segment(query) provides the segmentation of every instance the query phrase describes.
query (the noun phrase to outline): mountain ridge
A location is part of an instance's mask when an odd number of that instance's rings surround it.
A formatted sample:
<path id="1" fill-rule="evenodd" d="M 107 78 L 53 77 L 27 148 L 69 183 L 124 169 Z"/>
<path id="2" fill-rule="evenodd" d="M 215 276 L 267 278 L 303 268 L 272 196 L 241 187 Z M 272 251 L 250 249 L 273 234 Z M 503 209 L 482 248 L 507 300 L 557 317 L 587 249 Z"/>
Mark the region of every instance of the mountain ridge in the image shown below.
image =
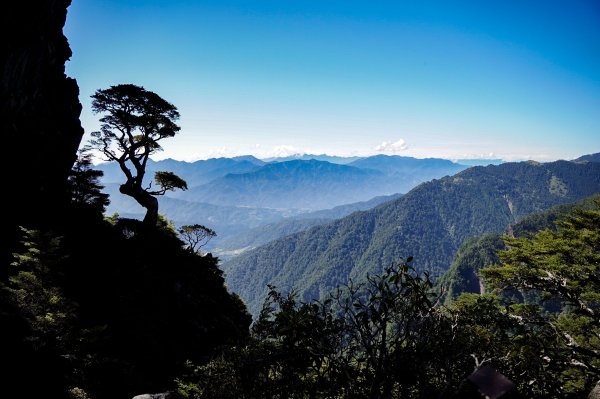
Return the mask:
<path id="1" fill-rule="evenodd" d="M 248 250 L 282 237 L 319 225 L 324 224 L 332 220 L 341 218 L 357 211 L 370 209 L 388 201 L 398 198 L 401 194 L 395 194 L 388 196 L 379 196 L 367 201 L 338 206 L 330 209 L 316 211 L 302 214 L 264 225 L 245 231 L 237 235 L 222 240 L 214 250 L 214 254 L 225 260 L 233 254 L 237 255 Z"/>
<path id="2" fill-rule="evenodd" d="M 153 177 L 155 171 L 170 171 L 183 178 L 187 183 L 189 187 L 205 184 L 217 178 L 225 175 L 229 173 L 242 173 L 252 171 L 257 169 L 266 164 L 253 157 L 237 157 L 235 158 L 214 158 L 192 162 L 180 161 L 169 158 L 158 161 L 149 160 L 147 165 L 145 181 L 149 182 Z M 105 173 L 101 180 L 103 184 L 120 183 L 123 181 L 123 174 L 118 165 L 113 162 L 97 164 L 94 168 Z"/>
<path id="3" fill-rule="evenodd" d="M 503 232 L 495 233 L 488 233 L 470 238 L 463 243 L 457 252 L 449 268 L 439 280 L 438 285 L 443 288 L 446 302 L 451 302 L 463 293 L 473 293 L 482 294 L 486 291 L 480 279 L 478 273 L 480 269 L 499 263 L 498 250 L 507 249 L 502 240 L 503 235 L 514 237 L 524 237 L 538 232 L 545 229 L 555 230 L 555 223 L 562 215 L 570 213 L 575 209 L 593 209 L 593 202 L 600 200 L 600 192 L 591 196 L 575 202 L 557 205 L 543 211 L 530 214 L 526 216 L 513 225 L 509 225 Z"/>
<path id="4" fill-rule="evenodd" d="M 600 162 L 600 153 L 591 153 L 593 154 L 588 154 L 581 156 L 574 160 L 574 161 L 579 162 L 587 161 L 588 162 Z"/>
<path id="5" fill-rule="evenodd" d="M 350 279 L 362 279 L 369 273 L 375 273 L 407 256 L 414 256 L 414 266 L 420 271 L 427 270 L 440 276 L 449 266 L 455 253 L 466 238 L 490 231 L 498 232 L 524 215 L 562 203 L 571 202 L 600 191 L 600 164 L 557 161 L 546 164 L 527 162 L 472 167 L 457 174 L 421 184 L 400 198 L 369 211 L 357 212 L 347 217 L 288 236 L 247 252 L 223 264 L 229 286 L 247 301 L 251 310 L 256 312 L 265 293 L 264 287 L 269 283 L 285 289 L 296 287 L 305 300 L 313 299 Z"/>
<path id="6" fill-rule="evenodd" d="M 443 167 L 436 165 L 439 161 L 434 159 L 420 160 L 409 158 L 414 165 L 407 169 L 399 166 L 399 157 L 385 157 L 385 167 L 379 161 L 378 169 L 348 165 L 342 165 L 316 160 L 295 160 L 268 164 L 256 170 L 245 173 L 230 173 L 207 184 L 192 188 L 187 192 L 176 194 L 180 198 L 221 204 L 272 207 L 276 208 L 289 207 L 313 210 L 329 208 L 340 205 L 368 200 L 376 196 L 403 193 L 425 180 L 455 173 L 467 167 L 443 160 Z M 362 162 L 369 162 L 368 158 Z M 401 162 L 407 162 L 404 158 Z"/>

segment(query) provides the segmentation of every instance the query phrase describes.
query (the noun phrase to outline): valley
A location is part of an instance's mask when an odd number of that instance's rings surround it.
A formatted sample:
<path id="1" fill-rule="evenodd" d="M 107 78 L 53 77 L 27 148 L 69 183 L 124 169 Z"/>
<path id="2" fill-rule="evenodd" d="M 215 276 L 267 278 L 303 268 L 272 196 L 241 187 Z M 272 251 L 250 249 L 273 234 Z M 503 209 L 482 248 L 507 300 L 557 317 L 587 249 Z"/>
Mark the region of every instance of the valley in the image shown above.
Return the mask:
<path id="1" fill-rule="evenodd" d="M 476 281 L 458 286 L 453 258 L 464 252 L 461 246 L 467 241 L 486 234 L 498 234 L 533 213 L 546 210 L 555 205 L 575 202 L 600 191 L 600 165 L 592 154 L 572 161 L 496 163 L 485 166 L 468 166 L 441 159 L 428 158 L 424 159 L 382 155 L 358 159 L 322 156 L 272 159 L 263 161 L 253 157 L 221 158 L 191 163 L 169 160 L 148 163 L 151 171 L 170 168 L 189 182 L 189 190 L 159 197 L 161 212 L 177 226 L 198 223 L 216 231 L 217 235 L 202 250 L 219 257 L 229 287 L 243 298 L 252 313 L 256 315 L 267 293 L 267 284 L 273 284 L 284 291 L 295 290 L 307 301 L 318 299 L 339 285 L 381 272 L 383 268 L 413 256 L 416 270 L 426 271 L 449 285 L 450 297 L 473 289 L 480 284 Z M 113 164 L 100 165 L 111 201 L 106 213 L 116 212 L 122 217 L 142 218 L 143 214 L 137 202 L 118 194 L 118 171 Z M 497 243 L 487 250 L 491 255 Z"/>
<path id="2" fill-rule="evenodd" d="M 159 197 L 161 213 L 178 225 L 199 223 L 217 231 L 217 236 L 204 248 L 226 258 L 242 249 L 265 243 L 267 239 L 274 239 L 326 221 L 345 216 L 355 211 L 368 209 L 394 197 L 429 179 L 452 174 L 465 169 L 464 165 L 441 159 L 422 159 L 394 156 L 376 156 L 356 160 L 352 158 L 315 156 L 337 162 L 336 163 L 304 157 L 300 159 L 271 159 L 269 164 L 248 155 L 244 157 L 211 159 L 191 163 L 173 160 L 149 161 L 146 179 L 158 170 L 168 170 L 178 174 L 187 181 L 189 189 Z M 131 198 L 120 194 L 118 190 L 122 173 L 116 164 L 98 164 L 98 169 L 104 173 L 102 180 L 106 192 L 110 194 L 111 202 L 107 209 L 108 214 L 118 213 L 122 217 L 141 218 L 144 210 Z M 274 223 L 280 223 L 273 229 L 269 229 L 267 236 L 254 243 L 244 243 L 244 236 L 256 234 L 251 229 L 261 228 Z"/>

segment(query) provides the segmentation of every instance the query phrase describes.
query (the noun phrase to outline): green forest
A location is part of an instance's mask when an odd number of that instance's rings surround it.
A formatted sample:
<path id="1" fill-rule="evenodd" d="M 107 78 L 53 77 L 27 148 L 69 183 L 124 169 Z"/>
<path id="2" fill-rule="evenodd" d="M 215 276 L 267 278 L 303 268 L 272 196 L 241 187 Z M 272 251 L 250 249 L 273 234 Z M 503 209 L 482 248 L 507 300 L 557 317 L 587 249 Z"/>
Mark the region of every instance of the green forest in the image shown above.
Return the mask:
<path id="1" fill-rule="evenodd" d="M 379 274 L 387 266 L 404 257 L 414 256 L 414 268 L 420 272 L 427 271 L 436 277 L 442 276 L 449 268 L 456 253 L 464 242 L 485 233 L 499 233 L 528 215 L 546 210 L 552 206 L 580 201 L 600 191 L 600 163 L 556 161 L 547 163 L 517 162 L 485 167 L 472 167 L 453 176 L 449 176 L 423 183 L 401 197 L 372 209 L 347 216 L 270 242 L 223 263 L 223 268 L 228 276 L 228 285 L 247 302 L 252 313 L 256 313 L 267 294 L 266 284 L 272 283 L 284 289 L 297 288 L 303 300 L 317 299 L 349 279 L 363 279 L 368 273 Z M 559 180 L 563 190 L 559 192 L 553 189 Z"/>
<path id="2" fill-rule="evenodd" d="M 404 195 L 376 207 L 298 232 L 280 238 L 222 265 L 217 257 L 200 249 L 219 232 L 200 224 L 176 226 L 160 213 L 158 197 L 170 191 L 188 189 L 186 181 L 171 171 L 155 171 L 148 184 L 147 163 L 166 141 L 179 139 L 178 108 L 150 89 L 128 83 L 99 88 L 90 99 L 80 97 L 76 81 L 66 76 L 64 66 L 71 53 L 62 31 L 69 2 L 44 1 L 36 8 L 16 4 L 11 14 L 20 27 L 6 47 L 1 61 L 2 130 L 10 150 L 24 165 L 5 165 L 8 187 L 0 268 L 0 358 L 3 396 L 18 398 L 113 399 L 151 393 L 177 399 L 398 398 L 587 398 L 600 380 L 600 196 L 600 163 L 560 161 L 546 164 L 523 162 L 467 169 L 455 175 L 424 183 Z M 105 213 L 110 200 L 90 157 L 95 150 L 117 165 L 123 174 L 119 192 L 135 200 L 146 213 L 142 221 Z M 82 142 L 81 101 L 89 101 L 101 124 L 89 142 Z M 228 286 L 223 270 L 232 274 L 235 269 L 242 270 Z"/>

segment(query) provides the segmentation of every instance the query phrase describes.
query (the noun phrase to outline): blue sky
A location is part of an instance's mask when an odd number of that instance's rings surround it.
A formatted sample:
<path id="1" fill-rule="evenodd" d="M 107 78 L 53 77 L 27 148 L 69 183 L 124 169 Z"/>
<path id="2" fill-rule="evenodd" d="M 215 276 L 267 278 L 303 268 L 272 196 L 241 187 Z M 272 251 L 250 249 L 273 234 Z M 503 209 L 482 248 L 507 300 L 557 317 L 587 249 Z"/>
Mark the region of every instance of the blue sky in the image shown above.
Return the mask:
<path id="1" fill-rule="evenodd" d="M 533 159 L 539 160 L 570 159 L 586 153 L 600 152 L 600 3 L 596 1 L 432 1 L 274 0 L 270 1 L 112 0 L 73 0 L 64 30 L 74 52 L 66 72 L 80 83 L 83 125 L 88 133 L 98 128 L 97 117 L 90 112 L 90 96 L 97 89 L 120 83 L 135 83 L 157 93 L 180 108 L 182 133 L 164 144 L 164 151 L 155 157 L 192 160 L 218 156 L 253 154 L 262 157 L 300 152 L 345 155 L 397 154 L 415 157 Z"/>

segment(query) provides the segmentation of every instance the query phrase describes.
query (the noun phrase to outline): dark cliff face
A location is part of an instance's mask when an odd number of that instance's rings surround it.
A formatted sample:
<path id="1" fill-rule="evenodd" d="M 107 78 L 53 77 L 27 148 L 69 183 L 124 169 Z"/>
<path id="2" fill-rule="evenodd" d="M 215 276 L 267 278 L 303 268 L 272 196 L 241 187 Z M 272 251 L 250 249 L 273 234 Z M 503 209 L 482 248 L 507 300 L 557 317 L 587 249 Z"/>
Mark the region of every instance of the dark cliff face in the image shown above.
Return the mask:
<path id="1" fill-rule="evenodd" d="M 81 107 L 78 98 L 79 91 L 76 81 L 65 76 L 65 62 L 72 56 L 68 42 L 62 31 L 71 0 L 21 0 L 3 4 L 0 30 L 3 40 L 0 57 L 0 129 L 4 146 L 4 162 L 5 197 L 9 203 L 10 225 L 44 226 L 52 223 L 51 218 L 60 217 L 60 210 L 65 198 L 66 179 L 76 155 L 83 133 L 79 118 Z"/>
<path id="2" fill-rule="evenodd" d="M 65 62 L 72 56 L 67 40 L 62 31 L 71 0 L 20 0 L 4 2 L 0 7 L 0 120 L 3 198 L 4 207 L 0 232 L 4 240 L 0 254 L 0 282 L 5 282 L 13 252 L 17 251 L 20 235 L 17 226 L 48 229 L 58 226 L 64 218 L 67 201 L 67 177 L 74 162 L 83 133 L 79 118 L 81 107 L 78 98 L 78 87 L 76 81 L 65 76 Z M 33 350 L 22 340 L 28 329 L 13 308 L 5 301 L 4 292 L 0 300 L 0 336 L 3 370 L 9 370 L 5 375 L 3 391 L 10 397 L 13 390 L 21 393 L 14 397 L 37 397 L 39 393 L 55 398 L 57 393 L 63 392 L 62 365 L 54 362 L 50 368 L 44 359 L 56 359 L 55 353 Z"/>

